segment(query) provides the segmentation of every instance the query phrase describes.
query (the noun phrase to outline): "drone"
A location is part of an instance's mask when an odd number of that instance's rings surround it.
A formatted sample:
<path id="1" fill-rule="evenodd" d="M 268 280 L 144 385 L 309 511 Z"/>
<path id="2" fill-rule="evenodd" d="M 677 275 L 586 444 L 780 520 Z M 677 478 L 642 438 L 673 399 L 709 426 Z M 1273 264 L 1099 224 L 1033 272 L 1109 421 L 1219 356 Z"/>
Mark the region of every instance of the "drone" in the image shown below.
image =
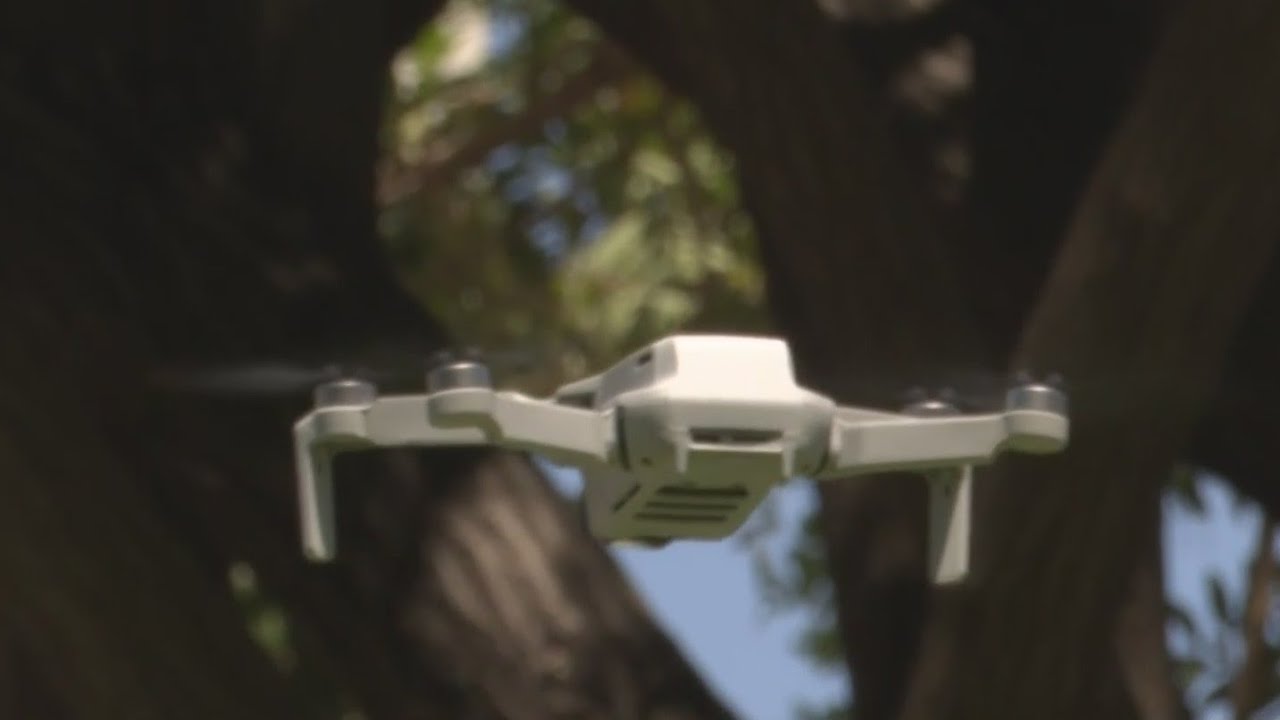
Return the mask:
<path id="1" fill-rule="evenodd" d="M 823 481 L 892 470 L 924 473 L 929 486 L 929 569 L 935 584 L 962 581 L 968 572 L 972 477 L 973 466 L 991 463 L 1002 453 L 1051 454 L 1066 448 L 1069 428 L 1066 394 L 1056 385 L 1027 379 L 1008 388 L 1001 411 L 965 414 L 945 400 L 920 400 L 894 412 L 841 405 L 796 383 L 787 341 L 771 337 L 683 334 L 656 340 L 600 373 L 563 385 L 546 399 L 494 389 L 489 366 L 473 357 L 455 356 L 426 373 L 427 393 L 380 396 L 372 382 L 354 378 L 326 381 L 313 390 L 314 407 L 293 425 L 303 553 L 313 563 L 336 557 L 333 457 L 346 451 L 406 446 L 490 446 L 537 454 L 555 464 L 578 467 L 585 478 L 582 502 L 588 532 L 601 540 L 660 546 L 674 540 L 717 540 L 736 532 L 773 488 L 794 476 Z"/>

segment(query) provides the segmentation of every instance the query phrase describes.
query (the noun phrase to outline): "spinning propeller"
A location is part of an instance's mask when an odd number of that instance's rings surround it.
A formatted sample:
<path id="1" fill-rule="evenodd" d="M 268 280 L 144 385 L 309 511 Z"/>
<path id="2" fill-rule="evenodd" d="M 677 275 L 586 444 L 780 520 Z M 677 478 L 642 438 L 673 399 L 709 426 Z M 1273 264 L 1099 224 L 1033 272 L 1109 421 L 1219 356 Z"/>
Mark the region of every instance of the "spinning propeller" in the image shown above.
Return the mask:
<path id="1" fill-rule="evenodd" d="M 538 366 L 538 353 L 531 350 L 484 352 L 471 347 L 454 350 L 439 350 L 424 357 L 411 355 L 392 359 L 379 359 L 372 362 L 310 364 L 286 360 L 260 360 L 222 365 L 169 368 L 153 373 L 152 380 L 155 387 L 173 393 L 234 398 L 283 398 L 310 394 L 315 386 L 346 378 L 362 380 L 383 389 L 421 389 L 426 375 L 433 368 L 460 359 L 481 363 L 501 374 L 517 374 Z"/>

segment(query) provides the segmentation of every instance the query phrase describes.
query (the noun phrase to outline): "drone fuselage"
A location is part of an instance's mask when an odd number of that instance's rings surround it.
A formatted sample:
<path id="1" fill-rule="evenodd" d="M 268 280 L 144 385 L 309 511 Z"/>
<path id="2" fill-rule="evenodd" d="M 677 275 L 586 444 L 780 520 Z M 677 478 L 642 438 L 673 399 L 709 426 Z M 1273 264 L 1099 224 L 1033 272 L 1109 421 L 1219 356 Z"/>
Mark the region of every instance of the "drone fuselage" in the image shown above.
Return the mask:
<path id="1" fill-rule="evenodd" d="M 585 468 L 587 517 L 591 532 L 606 539 L 665 538 L 721 538 L 733 533 L 780 480 L 818 471 L 828 448 L 835 407 L 832 401 L 795 384 L 787 345 L 778 339 L 729 336 L 678 336 L 660 341 L 625 359 L 597 377 L 561 390 L 556 397 L 573 399 L 616 417 L 616 467 Z"/>

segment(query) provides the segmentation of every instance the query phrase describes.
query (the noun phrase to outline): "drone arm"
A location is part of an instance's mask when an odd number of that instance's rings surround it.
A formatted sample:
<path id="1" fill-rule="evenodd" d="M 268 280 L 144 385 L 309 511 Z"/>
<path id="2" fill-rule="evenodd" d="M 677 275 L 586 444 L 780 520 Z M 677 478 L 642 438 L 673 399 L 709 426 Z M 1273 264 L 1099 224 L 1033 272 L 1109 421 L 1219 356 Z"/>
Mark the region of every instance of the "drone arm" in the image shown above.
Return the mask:
<path id="1" fill-rule="evenodd" d="M 881 413 L 863 415 L 846 411 L 834 421 L 828 464 L 817 475 L 820 479 L 895 470 L 915 470 L 989 462 L 1009 436 L 1003 414 L 934 417 L 891 416 Z"/>
<path id="2" fill-rule="evenodd" d="M 914 470 L 991 462 L 998 453 L 1005 450 L 1038 454 L 1060 451 L 1067 443 L 1068 423 L 1066 415 L 1038 409 L 1016 409 L 997 413 L 932 417 L 897 415 L 851 408 L 841 408 L 834 420 L 827 465 L 816 477 L 827 478 L 894 470 Z"/>
<path id="3" fill-rule="evenodd" d="M 612 413 L 605 413 L 547 402 L 512 393 L 494 393 L 492 415 L 495 428 L 495 441 L 508 448 L 537 453 L 557 463 L 577 465 L 609 461 L 613 444 L 614 430 Z"/>
<path id="4" fill-rule="evenodd" d="M 368 442 L 378 446 L 459 446 L 487 444 L 491 442 L 490 434 L 482 427 L 452 423 L 432 412 L 432 396 L 414 395 L 380 397 L 367 411 L 365 418 Z"/>
<path id="5" fill-rule="evenodd" d="M 973 464 L 989 462 L 1009 436 L 1004 414 L 921 418 L 843 407 L 836 415 L 829 466 L 819 477 L 828 477 L 894 470 L 923 470 L 928 482 L 928 570 L 934 583 L 945 584 L 960 581 L 968 574 L 971 513 L 972 471 Z"/>
<path id="6" fill-rule="evenodd" d="M 452 390 L 425 396 L 387 396 L 364 405 L 349 405 L 316 409 L 297 422 L 294 429 L 303 547 L 310 559 L 331 560 L 335 551 L 333 457 L 338 452 L 372 447 L 493 445 L 541 454 L 558 463 L 579 464 L 608 461 L 612 444 L 611 415 L 539 401 L 512 393 L 496 393 L 486 388 Z"/>
<path id="7" fill-rule="evenodd" d="M 1002 449 L 1034 453 L 1054 452 L 1066 445 L 1068 427 L 1065 415 L 1043 409 L 1014 409 L 992 414 L 925 417 L 892 414 L 856 408 L 839 408 L 834 419 L 828 465 L 816 475 L 819 479 L 883 471 L 904 470 L 923 470 L 928 480 L 929 500 L 928 561 L 933 581 L 941 584 L 959 581 L 968 574 L 973 465 L 990 462 Z"/>
<path id="8" fill-rule="evenodd" d="M 336 551 L 336 541 L 333 474 L 333 457 L 340 452 L 378 446 L 406 446 L 475 445 L 487 442 L 486 434 L 476 427 L 444 427 L 432 422 L 428 415 L 426 404 L 422 396 L 389 396 L 377 399 L 370 404 L 320 408 L 305 416 L 294 425 L 294 436 L 302 542 L 304 551 L 310 559 L 319 561 L 331 559 Z"/>

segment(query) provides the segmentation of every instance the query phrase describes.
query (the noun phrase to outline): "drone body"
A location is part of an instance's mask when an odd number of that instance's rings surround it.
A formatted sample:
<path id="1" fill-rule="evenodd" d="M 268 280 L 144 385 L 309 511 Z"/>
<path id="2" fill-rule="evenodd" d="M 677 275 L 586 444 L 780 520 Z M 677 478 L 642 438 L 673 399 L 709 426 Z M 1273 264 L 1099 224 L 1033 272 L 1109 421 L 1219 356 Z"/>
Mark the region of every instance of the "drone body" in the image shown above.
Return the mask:
<path id="1" fill-rule="evenodd" d="M 900 413 L 838 406 L 830 399 L 795 384 L 788 345 L 780 339 L 719 335 L 684 335 L 664 338 L 627 357 L 603 373 L 565 385 L 547 400 L 492 389 L 485 366 L 460 360 L 430 373 L 427 394 L 378 397 L 370 384 L 349 380 L 324 385 L 316 390 L 316 408 L 294 424 L 304 551 L 314 560 L 330 560 L 335 550 L 331 457 L 337 451 L 381 446 L 490 445 L 538 453 L 557 463 L 578 466 L 585 476 L 584 505 L 588 529 L 600 539 L 659 543 L 682 538 L 715 539 L 733 534 L 776 484 L 797 475 L 821 480 L 889 470 L 918 470 L 931 477 L 930 557 L 936 582 L 958 581 L 967 572 L 970 466 L 989 462 L 1001 451 L 1048 453 L 1064 448 L 1068 433 L 1065 396 L 1052 387 L 1031 383 L 1010 390 L 1003 412 L 964 416 L 941 403 L 924 403 Z"/>

